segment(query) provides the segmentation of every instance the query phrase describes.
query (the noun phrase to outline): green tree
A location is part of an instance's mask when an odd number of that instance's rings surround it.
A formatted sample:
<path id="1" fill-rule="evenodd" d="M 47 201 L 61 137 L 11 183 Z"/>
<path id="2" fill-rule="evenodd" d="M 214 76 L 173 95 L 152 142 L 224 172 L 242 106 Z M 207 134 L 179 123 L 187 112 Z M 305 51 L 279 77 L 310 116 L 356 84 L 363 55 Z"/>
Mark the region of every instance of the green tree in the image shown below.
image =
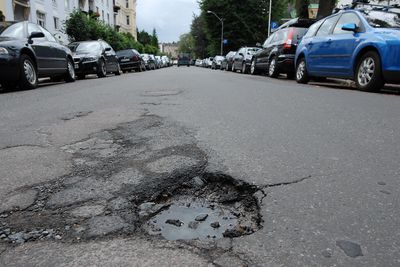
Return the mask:
<path id="1" fill-rule="evenodd" d="M 151 40 L 151 45 L 157 47 L 158 47 L 158 38 L 157 33 L 155 28 L 154 28 L 152 33 Z"/>
<path id="2" fill-rule="evenodd" d="M 194 16 L 193 19 L 191 26 L 191 34 L 193 38 L 194 46 L 193 48 L 195 57 L 200 58 L 204 58 L 208 55 L 207 50 L 208 44 L 208 40 L 207 35 L 205 31 L 205 29 L 204 12 L 203 15 L 198 16 Z"/>
<path id="3" fill-rule="evenodd" d="M 192 55 L 193 57 L 194 53 L 194 39 L 190 32 L 185 34 L 183 34 L 180 36 L 179 45 L 178 51 L 181 53 L 187 53 Z"/>

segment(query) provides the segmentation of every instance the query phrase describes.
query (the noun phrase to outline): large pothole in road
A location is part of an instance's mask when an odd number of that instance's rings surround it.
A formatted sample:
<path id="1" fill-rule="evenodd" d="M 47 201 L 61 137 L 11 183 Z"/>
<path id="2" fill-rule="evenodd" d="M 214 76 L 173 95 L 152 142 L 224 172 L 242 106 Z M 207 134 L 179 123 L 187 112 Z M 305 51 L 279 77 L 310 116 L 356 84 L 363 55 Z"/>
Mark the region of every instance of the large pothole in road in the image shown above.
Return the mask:
<path id="1" fill-rule="evenodd" d="M 39 240 L 62 240 L 66 242 L 80 242 L 93 239 L 137 235 L 150 235 L 156 239 L 160 236 L 170 240 L 212 240 L 220 238 L 232 238 L 253 233 L 261 227 L 261 218 L 256 197 L 257 187 L 221 174 L 207 172 L 208 158 L 206 152 L 197 146 L 196 140 L 186 128 L 174 122 L 155 116 L 145 116 L 138 120 L 123 124 L 114 129 L 92 134 L 86 139 L 61 147 L 66 153 L 70 153 L 74 164 L 73 172 L 62 177 L 56 177 L 51 181 L 21 188 L 11 194 L 0 206 L 0 241 L 10 243 L 21 243 Z"/>
<path id="2" fill-rule="evenodd" d="M 216 239 L 225 237 L 229 238 L 252 234 L 260 228 L 261 219 L 259 212 L 257 199 L 253 196 L 257 189 L 245 183 L 240 183 L 229 177 L 221 175 L 208 174 L 201 177 L 195 177 L 191 181 L 175 191 L 172 197 L 155 202 L 145 203 L 139 206 L 139 215 L 149 218 L 142 227 L 151 235 L 160 235 L 166 239 L 170 240 L 211 239 Z"/>

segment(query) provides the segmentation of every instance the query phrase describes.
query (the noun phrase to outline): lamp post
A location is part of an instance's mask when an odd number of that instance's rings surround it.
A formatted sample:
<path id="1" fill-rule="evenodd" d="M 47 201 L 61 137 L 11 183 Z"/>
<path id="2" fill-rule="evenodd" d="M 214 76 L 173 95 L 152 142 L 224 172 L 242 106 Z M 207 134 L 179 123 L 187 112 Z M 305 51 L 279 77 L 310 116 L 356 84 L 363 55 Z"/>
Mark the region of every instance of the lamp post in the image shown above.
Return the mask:
<path id="1" fill-rule="evenodd" d="M 215 12 L 208 10 L 207 13 L 212 14 L 221 22 L 221 48 L 220 52 L 221 54 L 219 55 L 223 56 L 223 52 L 224 38 L 224 24 L 223 19 L 218 16 Z"/>
<path id="2" fill-rule="evenodd" d="M 268 37 L 270 36 L 271 30 L 271 20 L 272 4 L 272 0 L 270 0 L 269 7 L 269 16 L 268 21 L 269 19 L 268 28 Z"/>

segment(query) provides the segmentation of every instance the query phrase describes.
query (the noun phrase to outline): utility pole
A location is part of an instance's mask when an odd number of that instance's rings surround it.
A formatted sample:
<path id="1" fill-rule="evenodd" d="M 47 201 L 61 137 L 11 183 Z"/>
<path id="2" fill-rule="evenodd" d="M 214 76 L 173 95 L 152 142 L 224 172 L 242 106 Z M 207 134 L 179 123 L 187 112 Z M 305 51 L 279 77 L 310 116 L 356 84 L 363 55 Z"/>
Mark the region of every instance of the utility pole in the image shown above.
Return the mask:
<path id="1" fill-rule="evenodd" d="M 271 30 L 271 21 L 272 5 L 272 0 L 270 0 L 269 5 L 269 17 L 268 21 L 269 19 L 268 28 L 268 37 L 270 36 Z"/>

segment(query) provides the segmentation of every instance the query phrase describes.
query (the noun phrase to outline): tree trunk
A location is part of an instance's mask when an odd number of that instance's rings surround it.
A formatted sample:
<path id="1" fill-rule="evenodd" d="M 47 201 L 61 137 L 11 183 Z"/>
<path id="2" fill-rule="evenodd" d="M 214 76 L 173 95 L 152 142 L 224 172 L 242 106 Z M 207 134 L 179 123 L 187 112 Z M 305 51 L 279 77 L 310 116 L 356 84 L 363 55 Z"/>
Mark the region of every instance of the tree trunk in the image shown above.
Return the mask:
<path id="1" fill-rule="evenodd" d="M 319 8 L 317 18 L 319 19 L 323 18 L 332 14 L 332 12 L 336 5 L 336 0 L 319 0 Z"/>
<path id="2" fill-rule="evenodd" d="M 298 16 L 298 17 L 303 18 L 308 18 L 308 9 L 309 1 L 307 0 L 296 0 L 296 8 Z"/>

